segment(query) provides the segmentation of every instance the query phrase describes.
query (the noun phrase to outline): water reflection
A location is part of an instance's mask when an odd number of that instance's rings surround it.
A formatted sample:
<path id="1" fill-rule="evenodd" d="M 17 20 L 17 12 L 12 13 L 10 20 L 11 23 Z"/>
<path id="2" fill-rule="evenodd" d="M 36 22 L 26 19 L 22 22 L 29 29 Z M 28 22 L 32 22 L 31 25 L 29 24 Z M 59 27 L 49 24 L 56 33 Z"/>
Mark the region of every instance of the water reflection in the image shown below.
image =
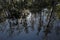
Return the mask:
<path id="1" fill-rule="evenodd" d="M 1 23 L 0 23 L 0 35 L 2 35 L 2 38 L 4 39 L 9 36 L 9 37 L 12 37 L 13 36 L 14 38 L 11 38 L 11 40 L 17 39 L 16 40 L 28 40 L 29 39 L 29 40 L 40 40 L 41 39 L 41 40 L 50 40 L 50 37 L 53 37 L 53 39 L 51 38 L 51 40 L 55 40 L 58 39 L 56 36 L 56 34 L 59 34 L 59 37 L 60 37 L 60 25 L 58 26 L 57 25 L 60 24 L 60 22 L 59 23 L 57 22 L 58 20 L 53 20 L 53 17 L 52 20 L 50 21 L 50 23 L 48 23 L 49 20 L 48 21 L 50 14 L 47 14 L 42 12 L 44 14 L 36 13 L 35 15 L 34 13 L 30 13 L 31 14 L 25 15 L 25 14 L 22 17 L 18 19 L 6 19 L 7 20 Z M 7 39 L 7 40 L 10 40 L 10 38 Z M 39 35 L 37 39 L 37 35 Z M 40 37 L 43 36 L 43 38 Z M 17 37 L 16 35 L 18 35 Z M 53 35 L 55 35 L 55 37 Z M 54 38 L 56 38 L 56 39 L 54 39 Z M 0 36 L 1 39 L 1 36 Z M 49 13 L 51 13 L 49 12 Z M 48 18 L 47 17 L 48 16 Z M 20 35 L 20 34 L 22 34 Z M 29 37 L 29 36 L 31 36 Z M 25 38 L 23 39 L 23 38 Z M 32 38 L 30 39 L 30 38 Z M 46 15 L 45 15 L 46 14 Z M 27 34 L 26 34 L 27 33 Z M 56 33 L 56 34 L 55 33 Z M 37 34 L 37 35 L 36 34 Z M 36 36 L 35 36 L 36 35 Z M 60 39 L 60 38 L 59 38 Z"/>

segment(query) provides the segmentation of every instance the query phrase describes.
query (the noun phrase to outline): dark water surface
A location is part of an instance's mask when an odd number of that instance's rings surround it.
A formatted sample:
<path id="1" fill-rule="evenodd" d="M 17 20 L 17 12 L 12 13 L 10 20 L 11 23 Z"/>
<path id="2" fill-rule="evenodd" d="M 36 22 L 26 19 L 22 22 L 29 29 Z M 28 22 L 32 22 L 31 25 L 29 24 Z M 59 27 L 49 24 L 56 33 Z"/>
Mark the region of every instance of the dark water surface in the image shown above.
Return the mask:
<path id="1" fill-rule="evenodd" d="M 6 19 L 7 20 L 1 23 L 0 23 L 0 40 L 60 40 L 60 20 L 57 19 L 57 20 L 54 21 L 50 26 L 52 27 L 46 28 L 46 26 L 45 25 L 47 25 L 48 22 L 48 20 L 46 20 L 46 15 L 45 16 L 42 16 L 42 21 L 40 21 L 40 15 L 37 13 L 36 14 L 31 14 L 31 13 L 26 18 L 14 19 L 12 20 L 12 19 Z M 42 24 L 41 26 L 40 24 Z M 43 15 L 43 14 L 42 14 Z M 43 21 L 43 22 L 42 22 Z M 53 26 L 52 26 L 53 25 Z"/>

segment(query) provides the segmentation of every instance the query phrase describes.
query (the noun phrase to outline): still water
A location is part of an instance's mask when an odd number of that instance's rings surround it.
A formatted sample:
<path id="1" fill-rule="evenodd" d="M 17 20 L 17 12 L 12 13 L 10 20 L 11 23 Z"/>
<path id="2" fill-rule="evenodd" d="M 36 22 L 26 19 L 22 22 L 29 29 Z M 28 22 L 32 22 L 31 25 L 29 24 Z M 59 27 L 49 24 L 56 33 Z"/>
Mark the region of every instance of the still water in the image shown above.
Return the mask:
<path id="1" fill-rule="evenodd" d="M 47 25 L 48 21 L 47 19 L 46 21 L 46 15 L 43 16 L 43 14 L 41 14 L 42 16 L 41 20 L 42 18 L 42 22 L 40 19 L 40 14 L 39 13 L 33 14 L 35 13 L 30 13 L 26 18 L 14 19 L 5 19 L 7 20 L 1 23 L 0 24 L 0 40 L 60 40 L 60 20 L 57 19 L 55 20 L 54 21 L 47 30 L 47 27 L 44 25 Z M 41 24 L 43 25 L 40 25 Z M 53 26 L 52 27 L 52 25 L 53 25 Z"/>

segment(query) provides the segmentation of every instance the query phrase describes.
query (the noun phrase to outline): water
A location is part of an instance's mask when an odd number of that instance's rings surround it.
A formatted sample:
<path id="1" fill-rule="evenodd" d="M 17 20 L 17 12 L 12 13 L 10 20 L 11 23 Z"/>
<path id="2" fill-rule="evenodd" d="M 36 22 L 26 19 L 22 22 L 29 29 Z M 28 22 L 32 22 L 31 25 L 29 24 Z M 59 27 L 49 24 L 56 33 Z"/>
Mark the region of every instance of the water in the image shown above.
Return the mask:
<path id="1" fill-rule="evenodd" d="M 42 14 L 42 20 L 43 22 L 40 21 L 40 14 L 36 13 L 36 14 L 32 14 L 31 12 L 26 18 L 14 19 L 13 21 L 12 19 L 6 19 L 7 20 L 1 23 L 0 23 L 0 40 L 60 40 L 60 20 L 55 20 L 52 25 L 50 25 L 51 27 L 49 27 L 48 28 L 45 25 L 47 25 L 48 21 L 46 21 L 46 15 L 43 16 L 43 14 Z M 42 23 L 42 26 L 40 24 Z M 53 26 L 52 26 L 53 25 Z"/>

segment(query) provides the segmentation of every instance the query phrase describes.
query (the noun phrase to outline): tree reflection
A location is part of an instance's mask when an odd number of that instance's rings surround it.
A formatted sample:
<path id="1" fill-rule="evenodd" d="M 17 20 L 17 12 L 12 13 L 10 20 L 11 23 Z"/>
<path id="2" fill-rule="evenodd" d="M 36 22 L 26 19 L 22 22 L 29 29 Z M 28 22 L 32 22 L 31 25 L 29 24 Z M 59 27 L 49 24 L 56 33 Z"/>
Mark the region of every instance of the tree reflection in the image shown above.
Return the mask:
<path id="1" fill-rule="evenodd" d="M 39 31 L 40 32 L 43 25 L 42 17 L 41 12 L 40 10 L 40 16 L 39 21 L 38 30 L 37 35 L 39 35 Z"/>
<path id="2" fill-rule="evenodd" d="M 23 23 L 24 29 L 25 32 L 28 33 L 28 29 L 27 22 L 26 18 L 25 18 Z"/>
<path id="3" fill-rule="evenodd" d="M 34 21 L 34 16 L 35 15 L 31 16 L 31 24 L 32 32 L 34 30 L 34 26 L 35 20 Z"/>
<path id="4" fill-rule="evenodd" d="M 37 22 L 36 19 L 37 19 L 37 15 L 36 14 L 32 14 L 31 19 L 29 22 L 31 23 L 30 27 L 28 26 L 29 24 L 27 23 L 28 22 L 26 18 L 28 16 L 24 14 L 20 19 L 16 19 L 15 17 L 14 19 L 10 19 L 8 20 L 9 26 L 8 26 L 10 28 L 6 29 L 7 27 L 4 26 L 4 27 L 2 27 L 0 29 L 3 32 L 3 30 L 5 31 L 5 29 L 8 35 L 9 35 L 9 38 L 11 36 L 19 35 L 20 33 L 24 31 L 25 33 L 29 33 L 29 30 L 33 29 L 32 30 L 36 30 L 37 29 L 37 35 L 39 35 L 41 30 L 42 30 L 42 28 L 44 28 L 43 31 L 45 35 L 44 35 L 44 40 L 47 40 L 48 37 L 48 34 L 50 34 L 52 29 L 53 29 L 53 25 L 55 20 L 54 18 L 54 16 L 51 16 L 51 18 L 50 18 L 50 13 L 49 16 L 48 16 L 49 18 L 45 20 L 49 20 L 45 22 L 48 22 L 47 25 L 44 25 L 43 20 L 42 20 L 42 14 L 41 13 L 38 13 L 39 16 L 38 17 L 40 18 L 38 19 L 38 26 L 36 26 L 36 28 L 35 28 L 35 25 L 37 25 L 36 23 Z M 56 30 L 56 34 L 59 34 L 60 31 L 59 31 L 59 28 L 54 29 Z M 45 27 L 42 27 L 45 26 Z M 28 28 L 31 28 L 31 29 Z M 25 16 L 23 17 L 23 16 Z M 50 18 L 50 19 L 49 18 Z M 4 27 L 5 27 L 5 28 Z M 33 31 L 32 31 L 33 32 Z"/>
<path id="5" fill-rule="evenodd" d="M 55 17 L 53 14 L 52 14 L 53 12 L 52 11 L 48 11 L 49 14 L 47 15 L 47 13 L 46 13 L 45 14 L 43 13 L 43 15 L 42 15 L 42 13 L 41 13 L 42 11 L 38 12 L 38 14 L 34 14 L 33 12 L 31 16 L 31 20 L 28 19 L 27 18 L 29 14 L 27 13 L 26 14 L 23 12 L 22 16 L 19 19 L 16 14 L 13 13 L 13 15 L 12 15 L 13 17 L 8 19 L 8 23 L 10 24 L 8 26 L 10 28 L 6 29 L 7 27 L 5 27 L 5 24 L 4 27 L 2 27 L 0 29 L 3 32 L 3 30 L 5 31 L 6 30 L 7 31 L 7 33 L 9 36 L 13 36 L 17 34 L 17 35 L 20 34 L 21 32 L 29 33 L 30 30 L 32 29 L 32 32 L 35 31 L 36 29 L 38 30 L 36 32 L 38 36 L 40 34 L 41 30 L 43 30 L 43 33 L 46 34 L 44 35 L 44 40 L 47 40 L 48 39 L 48 34 L 50 34 L 53 28 L 54 22 L 56 18 Z M 60 31 L 59 31 L 59 27 L 54 30 L 56 31 L 56 34 L 59 34 Z M 45 16 L 47 18 L 43 20 L 42 16 Z M 44 20 L 46 21 L 46 24 L 44 23 Z M 25 10 L 24 8 L 23 10 Z M 15 18 L 14 16 L 16 16 Z M 28 26 L 29 24 L 30 26 Z M 28 28 L 31 28 L 31 29 Z M 28 22 L 30 22 L 28 23 Z M 35 26 L 37 26 L 35 27 Z M 19 16 L 19 15 L 18 15 Z M 47 16 L 46 15 L 47 15 Z M 6 23 L 6 22 L 5 22 Z M 38 23 L 38 24 L 37 24 Z M 30 24 L 31 24 L 31 25 Z M 44 29 L 43 29 L 44 28 Z"/>
<path id="6" fill-rule="evenodd" d="M 55 25 L 54 22 L 56 22 L 57 19 L 60 18 L 60 0 L 0 0 L 0 32 L 7 32 L 8 35 L 11 36 L 15 35 L 15 34 L 20 34 L 22 32 L 24 33 L 25 32 L 25 33 L 29 33 L 31 30 L 32 29 L 32 32 L 34 32 L 35 31 L 37 33 L 38 36 L 42 30 L 42 32 L 46 35 L 44 36 L 44 40 L 48 40 L 48 34 L 51 33 L 52 29 L 55 27 L 55 32 L 56 32 L 56 34 L 60 34 L 60 26 L 58 26 L 56 27 L 54 26 Z M 30 18 L 28 18 L 31 12 L 31 15 Z M 59 18 L 56 18 L 56 16 Z M 8 22 L 5 21 L 8 20 Z M 56 15 L 57 12 L 57 15 Z M 30 19 L 30 18 L 32 18 Z M 32 28 L 30 29 L 30 28 Z M 36 30 L 38 30 L 36 31 Z M 46 10 L 47 9 L 47 10 Z M 28 18 L 28 19 L 27 18 Z M 58 24 L 58 23 L 57 23 Z M 31 34 L 32 35 L 32 34 Z"/>

